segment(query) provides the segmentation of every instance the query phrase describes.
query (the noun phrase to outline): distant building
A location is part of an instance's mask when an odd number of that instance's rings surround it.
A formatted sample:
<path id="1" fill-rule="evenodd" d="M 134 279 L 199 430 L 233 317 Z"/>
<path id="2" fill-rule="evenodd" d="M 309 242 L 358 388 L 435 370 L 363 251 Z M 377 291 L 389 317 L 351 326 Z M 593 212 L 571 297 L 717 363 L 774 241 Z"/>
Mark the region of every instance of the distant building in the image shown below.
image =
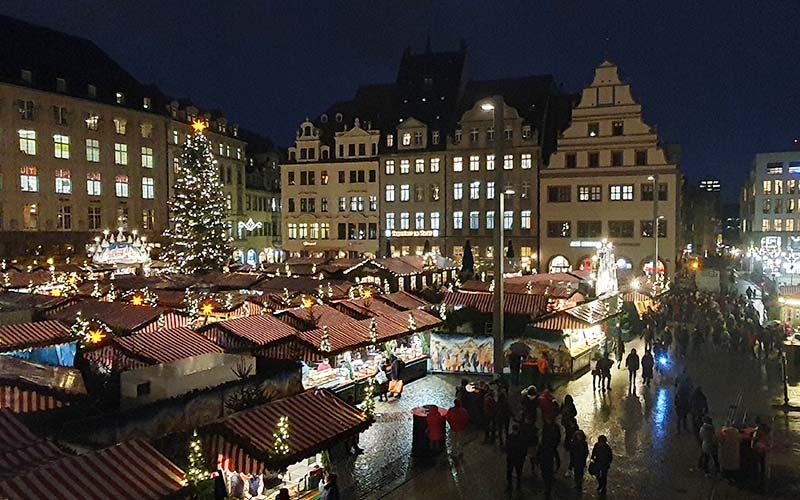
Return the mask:
<path id="1" fill-rule="evenodd" d="M 548 166 L 541 171 L 539 232 L 540 236 L 542 271 L 553 272 L 592 268 L 591 257 L 602 240 L 607 239 L 613 242 L 620 269 L 651 272 L 655 249 L 654 240 L 656 217 L 664 217 L 658 221 L 659 251 L 658 257 L 667 274 L 672 274 L 676 267 L 679 227 L 679 203 L 681 179 L 675 160 L 660 143 L 655 130 L 643 121 L 641 106 L 633 98 L 629 84 L 619 79 L 617 66 L 613 62 L 605 61 L 596 68 L 594 79 L 584 90 L 579 103 L 572 111 L 572 122 L 558 139 L 557 151 L 552 157 Z"/>
<path id="2" fill-rule="evenodd" d="M 692 253 L 707 256 L 716 253 L 717 245 L 722 244 L 721 202 L 720 198 L 721 182 L 716 179 L 705 179 L 698 182 L 696 186 L 686 184 L 681 207 L 683 213 L 682 218 L 684 232 L 683 239 L 680 243 L 688 252 L 690 248 Z"/>
<path id="3" fill-rule="evenodd" d="M 738 246 L 741 241 L 741 224 L 740 207 L 738 203 L 733 203 L 731 204 L 725 204 L 722 209 L 722 233 L 724 246 Z"/>

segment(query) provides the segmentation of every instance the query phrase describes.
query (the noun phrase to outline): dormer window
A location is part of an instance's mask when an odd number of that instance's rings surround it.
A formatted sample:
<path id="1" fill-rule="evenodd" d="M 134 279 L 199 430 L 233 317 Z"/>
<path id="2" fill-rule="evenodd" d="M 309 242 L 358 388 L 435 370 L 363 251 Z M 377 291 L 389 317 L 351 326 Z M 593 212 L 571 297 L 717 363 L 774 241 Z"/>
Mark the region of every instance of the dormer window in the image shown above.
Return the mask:
<path id="1" fill-rule="evenodd" d="M 392 134 L 388 134 L 386 138 L 386 143 L 387 147 L 393 147 L 394 143 L 394 135 Z"/>
<path id="2" fill-rule="evenodd" d="M 25 69 L 21 70 L 21 79 L 24 83 L 29 84 L 33 83 L 32 82 L 32 71 L 30 70 Z"/>
<path id="3" fill-rule="evenodd" d="M 93 99 L 97 97 L 97 89 L 95 85 L 91 84 L 87 84 L 87 94 L 89 98 L 93 98 Z"/>
<path id="4" fill-rule="evenodd" d="M 402 134 L 402 145 L 405 146 L 410 146 L 411 144 L 411 133 L 407 132 Z"/>
<path id="5" fill-rule="evenodd" d="M 306 137 L 310 137 L 312 134 L 310 125 L 307 125 L 303 127 L 303 136 Z"/>
<path id="6" fill-rule="evenodd" d="M 225 124 L 221 123 L 218 123 L 218 129 L 220 133 L 224 133 L 226 132 L 226 128 Z"/>
<path id="7" fill-rule="evenodd" d="M 323 123 L 327 123 L 328 121 L 328 115 L 326 114 L 322 114 L 320 117 L 320 122 Z"/>
<path id="8" fill-rule="evenodd" d="M 341 123 L 343 120 L 343 116 L 341 113 L 337 113 L 335 116 L 335 119 L 337 123 Z"/>
<path id="9" fill-rule="evenodd" d="M 522 138 L 525 139 L 529 139 L 531 136 L 531 127 L 530 125 L 526 125 L 522 127 Z"/>
<path id="10" fill-rule="evenodd" d="M 63 78 L 57 78 L 56 81 L 56 92 L 61 93 L 65 93 L 66 91 L 66 80 Z"/>
<path id="11" fill-rule="evenodd" d="M 462 131 L 459 129 L 455 131 L 454 138 L 454 143 L 458 144 L 459 143 L 461 142 L 462 138 Z"/>
<path id="12" fill-rule="evenodd" d="M 432 142 L 434 145 L 438 145 L 440 140 L 440 132 L 438 131 L 433 131 L 432 134 Z"/>
<path id="13" fill-rule="evenodd" d="M 125 103 L 125 94 L 122 92 L 116 92 L 115 97 L 116 95 L 116 103 L 122 105 Z"/>
<path id="14" fill-rule="evenodd" d="M 421 146 L 422 144 L 422 133 L 421 131 L 418 131 L 414 132 L 414 145 L 417 146 Z"/>
<path id="15" fill-rule="evenodd" d="M 143 100 L 143 109 L 148 110 L 150 110 L 152 105 L 151 98 L 147 97 L 144 97 Z"/>

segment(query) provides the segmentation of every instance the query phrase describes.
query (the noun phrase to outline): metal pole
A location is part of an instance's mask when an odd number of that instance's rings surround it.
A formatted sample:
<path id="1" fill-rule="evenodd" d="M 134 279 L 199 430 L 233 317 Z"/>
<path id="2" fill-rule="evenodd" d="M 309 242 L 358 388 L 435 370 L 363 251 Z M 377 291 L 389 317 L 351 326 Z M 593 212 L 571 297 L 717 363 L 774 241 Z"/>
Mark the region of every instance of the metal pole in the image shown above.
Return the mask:
<path id="1" fill-rule="evenodd" d="M 654 229 L 654 256 L 652 264 L 653 266 L 653 280 L 654 292 L 657 288 L 658 278 L 658 262 L 659 242 L 658 227 L 659 223 L 658 218 L 658 175 L 653 175 L 653 207 Z"/>
<path id="2" fill-rule="evenodd" d="M 504 250 L 504 199 L 505 195 L 503 149 L 504 133 L 504 102 L 501 96 L 493 96 L 492 100 L 493 108 L 495 184 L 496 209 L 497 213 L 495 221 L 496 227 L 496 239 L 494 247 L 494 298 L 493 329 L 494 355 L 493 363 L 495 375 L 502 375 L 504 362 L 504 298 L 503 276 Z"/>

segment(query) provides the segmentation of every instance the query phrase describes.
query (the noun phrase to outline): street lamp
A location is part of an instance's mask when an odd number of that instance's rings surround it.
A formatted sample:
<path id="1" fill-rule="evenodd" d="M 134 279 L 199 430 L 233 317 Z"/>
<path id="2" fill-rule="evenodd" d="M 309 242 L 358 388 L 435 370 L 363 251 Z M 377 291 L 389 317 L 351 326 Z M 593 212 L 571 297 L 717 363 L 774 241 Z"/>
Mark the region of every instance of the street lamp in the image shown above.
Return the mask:
<path id="1" fill-rule="evenodd" d="M 492 113 L 494 134 L 494 151 L 496 207 L 497 214 L 495 250 L 494 255 L 494 300 L 493 323 L 493 368 L 494 374 L 499 376 L 503 374 L 504 356 L 504 307 L 503 266 L 505 257 L 504 252 L 504 222 L 505 196 L 514 192 L 507 193 L 504 184 L 503 144 L 504 136 L 504 109 L 502 96 L 496 95 L 487 100 L 480 105 L 481 110 Z"/>

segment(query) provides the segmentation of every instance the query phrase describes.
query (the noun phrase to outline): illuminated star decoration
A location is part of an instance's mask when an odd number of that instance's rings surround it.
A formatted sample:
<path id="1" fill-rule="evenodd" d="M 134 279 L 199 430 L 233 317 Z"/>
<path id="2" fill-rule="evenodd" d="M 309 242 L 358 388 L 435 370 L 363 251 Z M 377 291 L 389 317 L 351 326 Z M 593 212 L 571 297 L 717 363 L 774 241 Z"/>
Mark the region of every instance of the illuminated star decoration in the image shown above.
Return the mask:
<path id="1" fill-rule="evenodd" d="M 96 344 L 102 342 L 106 337 L 106 333 L 100 328 L 89 331 L 89 343 Z"/>
<path id="2" fill-rule="evenodd" d="M 203 121 L 199 120 L 194 120 L 191 125 L 195 133 L 202 133 L 207 128 L 207 124 Z"/>
<path id="3" fill-rule="evenodd" d="M 132 304 L 138 306 L 139 306 L 143 305 L 143 301 L 144 301 L 143 297 L 139 295 L 135 295 L 132 299 Z"/>
<path id="4" fill-rule="evenodd" d="M 206 303 L 201 306 L 201 312 L 203 315 L 208 316 L 212 314 L 213 312 L 213 305 L 210 303 Z"/>

